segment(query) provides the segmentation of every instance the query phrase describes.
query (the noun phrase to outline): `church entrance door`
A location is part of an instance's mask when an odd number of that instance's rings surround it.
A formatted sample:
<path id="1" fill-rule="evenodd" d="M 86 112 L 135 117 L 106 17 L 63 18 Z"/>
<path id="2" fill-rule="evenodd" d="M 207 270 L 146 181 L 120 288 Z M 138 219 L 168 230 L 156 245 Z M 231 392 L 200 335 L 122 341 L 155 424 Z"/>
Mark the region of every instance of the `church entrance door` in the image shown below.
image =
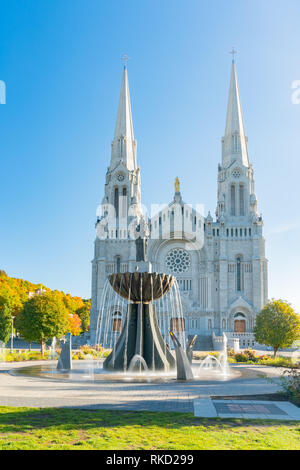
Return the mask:
<path id="1" fill-rule="evenodd" d="M 245 320 L 235 320 L 234 323 L 234 332 L 237 333 L 245 333 L 246 329 L 246 324 Z"/>

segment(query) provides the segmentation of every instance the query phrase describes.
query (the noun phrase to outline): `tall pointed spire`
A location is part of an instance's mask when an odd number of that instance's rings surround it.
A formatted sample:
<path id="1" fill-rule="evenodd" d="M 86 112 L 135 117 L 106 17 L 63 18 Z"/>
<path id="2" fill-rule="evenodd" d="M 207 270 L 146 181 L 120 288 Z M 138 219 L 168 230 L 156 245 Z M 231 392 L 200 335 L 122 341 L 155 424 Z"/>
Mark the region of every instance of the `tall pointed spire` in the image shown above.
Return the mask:
<path id="1" fill-rule="evenodd" d="M 240 160 L 243 165 L 247 167 L 249 166 L 247 138 L 245 132 L 240 97 L 235 63 L 233 58 L 232 64 L 228 103 L 225 133 L 223 140 L 223 165 L 227 166 L 230 165 L 233 160 Z"/>
<path id="2" fill-rule="evenodd" d="M 120 160 L 123 161 L 128 170 L 136 170 L 136 142 L 134 138 L 130 99 L 127 70 L 126 66 L 124 66 L 121 88 L 118 111 L 115 129 L 114 138 L 112 142 L 111 162 L 111 166 L 117 165 Z"/>

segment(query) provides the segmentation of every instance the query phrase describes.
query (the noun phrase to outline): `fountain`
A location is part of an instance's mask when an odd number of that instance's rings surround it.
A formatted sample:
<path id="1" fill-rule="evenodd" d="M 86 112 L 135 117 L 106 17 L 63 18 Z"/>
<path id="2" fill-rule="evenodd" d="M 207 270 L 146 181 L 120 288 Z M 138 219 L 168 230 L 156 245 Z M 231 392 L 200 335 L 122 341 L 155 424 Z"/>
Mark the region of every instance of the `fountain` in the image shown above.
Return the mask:
<path id="1" fill-rule="evenodd" d="M 146 313 L 142 302 L 128 304 L 127 309 L 127 319 L 118 338 L 115 342 L 109 356 L 103 361 L 103 355 L 107 350 L 103 349 L 101 356 L 96 362 L 90 355 L 87 361 L 76 361 L 70 365 L 71 340 L 64 342 L 58 370 L 52 371 L 53 365 L 45 364 L 19 368 L 15 371 L 15 375 L 31 375 L 45 378 L 93 382 L 94 383 L 119 382 L 150 383 L 165 383 L 185 380 L 200 384 L 206 381 L 224 381 L 236 379 L 243 373 L 235 368 L 229 368 L 227 358 L 227 339 L 224 335 L 223 350 L 219 358 L 209 355 L 198 365 L 190 363 L 189 355 L 194 343 L 195 337 L 187 347 L 183 346 L 185 337 L 180 330 L 175 332 L 168 330 L 168 338 L 164 334 L 164 324 L 170 325 L 169 321 L 160 320 L 161 329 L 159 328 L 156 316 L 155 305 L 146 304 Z M 102 331 L 107 332 L 107 324 L 112 318 L 108 317 L 105 322 L 98 322 L 103 326 Z M 141 278 L 138 274 L 143 274 L 142 279 L 146 273 L 128 273 L 129 277 Z M 167 341 L 173 341 L 175 351 L 171 351 Z M 156 272 L 151 277 L 161 277 Z M 133 344 L 129 344 L 132 339 Z M 119 296 L 116 291 L 115 295 Z"/>
<path id="2" fill-rule="evenodd" d="M 131 372 L 136 370 L 136 365 L 139 364 L 143 367 L 143 370 L 147 372 L 149 370 L 146 362 L 144 358 L 138 354 L 136 354 L 131 360 L 129 365 L 128 372 Z M 141 373 L 141 370 L 140 371 Z"/>
<path id="3" fill-rule="evenodd" d="M 186 348 L 186 341 L 182 318 L 182 306 L 177 281 L 172 275 L 152 273 L 151 263 L 146 261 L 146 239 L 139 237 L 136 241 L 136 271 L 111 274 L 104 288 L 97 329 L 97 344 L 101 343 L 106 347 L 110 344 L 111 352 L 103 364 L 103 370 L 130 373 L 137 372 L 146 374 L 160 372 L 168 373 L 177 367 L 177 380 L 193 380 L 192 363 L 193 349 L 197 336 L 194 336 Z M 164 313 L 159 324 L 154 303 L 161 300 Z M 166 313 L 168 300 L 173 322 L 171 327 L 171 319 Z M 176 357 L 176 361 L 171 351 L 170 336 L 173 341 Z M 116 325 L 119 331 L 113 330 L 109 333 L 109 328 Z M 170 326 L 180 337 L 175 336 L 174 331 L 169 332 Z M 122 316 L 126 302 L 126 314 Z M 171 292 L 174 286 L 175 294 Z M 110 314 L 114 309 L 116 313 Z"/>
<path id="4" fill-rule="evenodd" d="M 179 288 L 176 278 L 171 275 L 153 272 L 151 263 L 146 261 L 146 240 L 139 237 L 136 241 L 136 272 L 113 273 L 106 279 L 100 304 L 95 344 L 102 345 L 103 351 L 98 361 L 89 360 L 84 365 L 76 364 L 72 369 L 72 359 L 71 334 L 62 344 L 62 348 L 57 367 L 56 376 L 74 380 L 105 381 L 113 380 L 143 382 L 162 382 L 176 380 L 176 368 L 177 370 L 177 380 L 206 380 L 212 377 L 226 381 L 230 376 L 227 372 L 227 339 L 224 334 L 224 348 L 220 360 L 211 356 L 207 357 L 198 368 L 192 365 L 193 352 L 196 336 L 187 344 L 183 318 L 183 312 Z M 49 373 L 49 366 L 43 365 L 24 370 L 20 369 L 18 373 L 32 373 L 46 377 Z M 51 351 L 55 351 L 55 339 L 53 339 Z M 102 359 L 107 350 L 111 351 L 106 358 Z M 171 350 L 172 341 L 175 351 Z"/>
<path id="5" fill-rule="evenodd" d="M 49 357 L 52 362 L 51 368 L 53 375 L 55 372 L 55 365 L 54 361 L 57 359 L 56 344 L 56 337 L 53 337 L 50 349 L 50 355 Z"/>
<path id="6" fill-rule="evenodd" d="M 228 355 L 227 346 L 228 342 L 226 334 L 223 331 L 223 351 L 220 356 L 222 360 L 222 367 L 224 376 L 228 375 L 228 367 L 229 369 L 228 362 Z"/>
<path id="7" fill-rule="evenodd" d="M 194 335 L 192 339 L 190 341 L 187 347 L 186 351 L 186 355 L 188 359 L 190 364 L 192 364 L 193 356 L 193 349 L 198 335 Z"/>
<path id="8" fill-rule="evenodd" d="M 103 367 L 107 370 L 124 371 L 128 370 L 132 359 L 137 355 L 143 358 L 149 370 L 156 371 L 162 370 L 167 371 L 175 367 L 175 361 L 171 352 L 163 338 L 158 325 L 155 308 L 153 302 L 167 294 L 171 288 L 175 280 L 173 276 L 164 274 L 137 271 L 133 273 L 122 273 L 112 274 L 109 278 L 109 283 L 117 294 L 124 299 L 131 302 L 127 307 L 127 313 L 124 326 L 117 342 L 109 356 L 105 359 Z M 141 369 L 141 360 L 135 364 Z"/>
<path id="9" fill-rule="evenodd" d="M 193 374 L 190 362 L 185 351 L 184 350 L 181 345 L 177 338 L 173 332 L 170 332 L 174 345 L 175 349 L 176 357 L 177 375 L 177 379 L 180 380 L 192 380 L 193 378 Z"/>
<path id="10" fill-rule="evenodd" d="M 50 350 L 50 358 L 51 360 L 55 360 L 57 356 L 56 349 L 56 337 L 53 337 Z"/>
<path id="11" fill-rule="evenodd" d="M 72 368 L 72 344 L 71 333 L 67 333 L 66 338 L 62 342 L 61 352 L 58 360 L 57 367 L 58 370 L 71 370 Z"/>
<path id="12" fill-rule="evenodd" d="M 197 372 L 196 375 L 198 378 L 204 375 L 210 374 L 214 372 L 219 373 L 225 380 L 229 375 L 228 355 L 227 348 L 227 337 L 225 333 L 223 333 L 223 350 L 219 356 L 219 359 L 214 356 L 210 355 L 206 356 L 204 360 L 200 364 L 197 368 Z"/>

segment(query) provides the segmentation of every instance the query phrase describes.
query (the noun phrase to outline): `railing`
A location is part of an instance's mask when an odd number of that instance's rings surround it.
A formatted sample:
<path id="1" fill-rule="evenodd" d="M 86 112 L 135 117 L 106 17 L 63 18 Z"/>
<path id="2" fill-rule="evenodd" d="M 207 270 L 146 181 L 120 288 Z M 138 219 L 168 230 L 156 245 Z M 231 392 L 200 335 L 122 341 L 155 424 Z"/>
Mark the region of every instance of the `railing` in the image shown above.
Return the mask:
<path id="1" fill-rule="evenodd" d="M 225 333 L 225 334 L 227 338 L 227 347 L 234 350 L 236 352 L 238 352 L 240 347 L 240 338 L 236 337 L 233 337 L 231 333 Z M 222 350 L 224 346 L 224 339 L 223 335 L 221 336 L 216 336 L 214 332 L 213 331 L 212 337 L 213 345 L 215 350 Z"/>
<path id="2" fill-rule="evenodd" d="M 255 347 L 257 344 L 255 340 L 254 335 L 252 332 L 243 332 L 245 333 L 239 332 L 226 332 L 227 337 L 230 338 L 238 338 L 240 343 L 240 348 L 242 348 Z"/>

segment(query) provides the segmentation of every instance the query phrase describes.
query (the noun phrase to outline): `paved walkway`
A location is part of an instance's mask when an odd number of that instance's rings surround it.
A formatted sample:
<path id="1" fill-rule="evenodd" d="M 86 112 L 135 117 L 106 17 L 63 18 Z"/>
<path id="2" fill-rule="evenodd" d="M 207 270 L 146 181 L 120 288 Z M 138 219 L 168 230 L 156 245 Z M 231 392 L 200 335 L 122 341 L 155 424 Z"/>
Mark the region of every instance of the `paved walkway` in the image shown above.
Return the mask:
<path id="1" fill-rule="evenodd" d="M 209 417 L 232 418 L 261 419 L 265 419 L 295 421 L 300 421 L 300 408 L 288 402 L 280 401 L 272 401 L 226 400 L 212 400 L 208 398 L 194 400 L 194 413 L 196 417 Z"/>
<path id="2" fill-rule="evenodd" d="M 105 381 L 94 382 L 87 377 L 85 380 L 69 380 L 13 375 L 9 372 L 25 366 L 25 363 L 8 363 L 0 365 L 0 405 L 4 406 L 31 407 L 83 407 L 129 410 L 174 411 L 193 412 L 193 400 L 201 398 L 208 398 L 212 396 L 229 396 L 276 393 L 280 388 L 277 377 L 282 373 L 279 368 L 247 366 L 238 366 L 247 372 L 246 377 L 235 378 L 227 381 L 197 380 L 189 382 L 143 383 Z M 274 378 L 275 384 L 259 376 L 260 373 Z M 31 364 L 46 364 L 43 362 L 35 362 Z M 79 361 L 81 368 L 83 361 Z"/>

